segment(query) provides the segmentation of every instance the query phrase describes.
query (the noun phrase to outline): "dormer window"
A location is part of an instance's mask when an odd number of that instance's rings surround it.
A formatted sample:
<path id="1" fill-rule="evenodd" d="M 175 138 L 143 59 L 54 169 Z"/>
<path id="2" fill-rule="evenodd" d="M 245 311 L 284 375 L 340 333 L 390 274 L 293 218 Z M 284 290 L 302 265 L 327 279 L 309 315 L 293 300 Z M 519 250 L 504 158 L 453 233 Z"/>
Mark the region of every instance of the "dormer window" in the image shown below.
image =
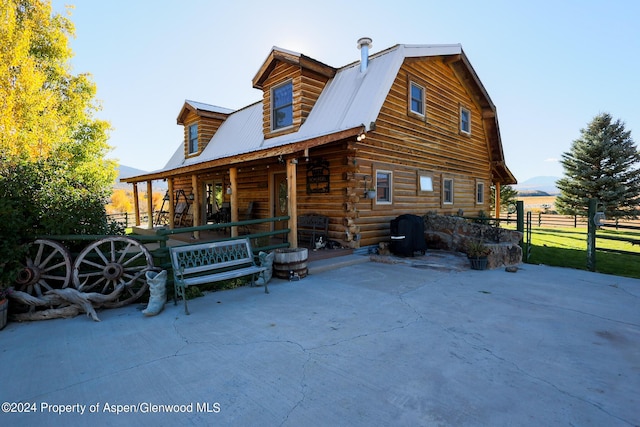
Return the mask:
<path id="1" fill-rule="evenodd" d="M 276 130 L 292 126 L 293 122 L 293 101 L 292 80 L 285 83 L 272 89 L 272 130 Z"/>
<path id="2" fill-rule="evenodd" d="M 197 123 L 189 126 L 189 130 L 188 153 L 190 154 L 194 154 L 198 152 L 198 125 Z"/>

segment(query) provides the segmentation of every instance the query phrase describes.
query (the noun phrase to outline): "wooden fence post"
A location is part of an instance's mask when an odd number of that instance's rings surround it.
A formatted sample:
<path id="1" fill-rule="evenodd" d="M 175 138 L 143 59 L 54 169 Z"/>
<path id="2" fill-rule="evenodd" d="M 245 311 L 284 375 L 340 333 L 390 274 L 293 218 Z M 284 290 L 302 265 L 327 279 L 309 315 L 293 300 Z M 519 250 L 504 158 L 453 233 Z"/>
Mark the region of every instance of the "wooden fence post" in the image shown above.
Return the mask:
<path id="1" fill-rule="evenodd" d="M 587 268 L 591 271 L 595 271 L 596 265 L 596 230 L 597 228 L 594 220 L 597 208 L 597 199 L 589 199 L 588 212 L 588 223 L 587 246 Z"/>

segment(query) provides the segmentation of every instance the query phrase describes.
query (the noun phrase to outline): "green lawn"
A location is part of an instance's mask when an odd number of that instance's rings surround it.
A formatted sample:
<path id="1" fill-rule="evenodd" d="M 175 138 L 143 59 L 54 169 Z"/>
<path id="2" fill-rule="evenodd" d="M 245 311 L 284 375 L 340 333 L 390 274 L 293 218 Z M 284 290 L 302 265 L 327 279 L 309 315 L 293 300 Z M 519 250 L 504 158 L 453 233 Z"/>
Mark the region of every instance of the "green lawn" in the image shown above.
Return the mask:
<path id="1" fill-rule="evenodd" d="M 586 244 L 587 240 L 587 230 L 583 228 L 541 228 L 533 226 L 532 231 L 532 247 L 529 262 L 535 264 L 541 264 L 566 267 L 587 270 Z M 596 254 L 596 271 L 603 273 L 636 278 L 640 278 L 640 244 L 632 245 L 631 243 L 597 238 L 596 243 L 596 249 L 614 249 L 634 253 L 630 254 L 609 253 L 598 250 Z M 612 236 L 640 240 L 640 231 L 623 231 L 599 230 L 596 236 L 601 237 Z"/>

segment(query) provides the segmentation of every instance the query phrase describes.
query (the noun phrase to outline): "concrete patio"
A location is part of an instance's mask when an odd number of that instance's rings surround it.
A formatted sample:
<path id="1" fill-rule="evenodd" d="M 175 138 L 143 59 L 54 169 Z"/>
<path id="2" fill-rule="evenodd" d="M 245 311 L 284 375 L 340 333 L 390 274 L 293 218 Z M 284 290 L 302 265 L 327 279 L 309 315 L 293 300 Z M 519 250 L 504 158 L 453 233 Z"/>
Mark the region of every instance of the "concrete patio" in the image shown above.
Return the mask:
<path id="1" fill-rule="evenodd" d="M 140 305 L 98 312 L 102 322 L 94 322 L 85 316 L 29 323 L 10 323 L 0 334 L 0 399 L 3 403 L 2 424 L 14 426 L 41 425 L 126 425 L 161 426 L 194 425 L 239 426 L 634 426 L 640 424 L 640 280 L 545 266 L 522 265 L 517 273 L 440 268 L 438 262 L 363 262 L 363 256 L 353 255 L 339 268 L 312 266 L 309 276 L 296 282 L 273 279 L 268 296 L 261 288 L 243 288 L 210 294 L 189 302 L 191 316 L 184 315 L 183 306 L 169 303 L 159 317 L 143 318 Z"/>

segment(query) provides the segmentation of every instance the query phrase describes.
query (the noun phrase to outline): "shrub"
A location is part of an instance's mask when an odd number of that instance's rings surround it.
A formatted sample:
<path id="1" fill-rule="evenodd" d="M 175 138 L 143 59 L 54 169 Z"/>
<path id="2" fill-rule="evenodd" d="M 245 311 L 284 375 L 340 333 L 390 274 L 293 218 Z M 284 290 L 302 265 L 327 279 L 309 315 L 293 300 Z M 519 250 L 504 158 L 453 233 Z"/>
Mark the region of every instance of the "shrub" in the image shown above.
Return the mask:
<path id="1" fill-rule="evenodd" d="M 34 162 L 16 160 L 12 162 L 0 157 L 0 286 L 7 286 L 13 282 L 25 256 L 28 243 L 40 236 L 67 234 L 124 234 L 124 229 L 116 223 L 108 220 L 104 206 L 108 195 L 108 189 L 102 189 L 82 183 L 66 170 L 65 164 L 52 160 L 41 160 Z"/>

